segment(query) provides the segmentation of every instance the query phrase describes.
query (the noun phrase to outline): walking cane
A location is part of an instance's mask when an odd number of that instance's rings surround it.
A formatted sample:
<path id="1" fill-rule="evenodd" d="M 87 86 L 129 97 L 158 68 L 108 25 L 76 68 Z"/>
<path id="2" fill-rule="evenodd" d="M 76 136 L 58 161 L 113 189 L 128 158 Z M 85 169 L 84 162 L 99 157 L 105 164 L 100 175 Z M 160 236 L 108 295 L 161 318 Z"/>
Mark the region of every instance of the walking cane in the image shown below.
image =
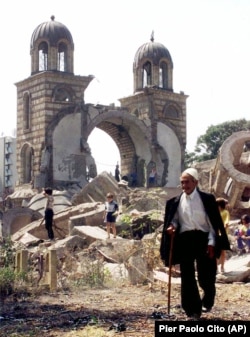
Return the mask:
<path id="1" fill-rule="evenodd" d="M 170 305 L 171 289 L 171 279 L 172 263 L 172 259 L 173 245 L 173 241 L 175 233 L 173 231 L 171 234 L 170 243 L 169 260 L 169 270 L 168 287 L 168 315 L 170 315 Z"/>
<path id="2" fill-rule="evenodd" d="M 55 222 L 54 220 L 53 222 L 53 226 L 55 229 L 56 230 L 60 232 L 61 231 L 65 237 L 67 235 L 63 229 L 58 227 Z"/>
<path id="3" fill-rule="evenodd" d="M 39 225 L 40 227 L 45 219 L 44 217 L 43 217 Z"/>

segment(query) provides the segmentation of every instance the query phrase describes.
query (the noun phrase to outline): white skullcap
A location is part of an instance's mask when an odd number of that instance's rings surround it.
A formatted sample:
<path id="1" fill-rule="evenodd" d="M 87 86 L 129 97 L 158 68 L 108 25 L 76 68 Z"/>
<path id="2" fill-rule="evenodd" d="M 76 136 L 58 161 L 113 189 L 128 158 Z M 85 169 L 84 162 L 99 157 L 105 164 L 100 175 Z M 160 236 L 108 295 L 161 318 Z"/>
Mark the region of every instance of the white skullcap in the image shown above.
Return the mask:
<path id="1" fill-rule="evenodd" d="M 186 169 L 183 173 L 183 174 L 186 173 L 190 175 L 196 180 L 198 181 L 199 180 L 198 171 L 196 169 L 192 168 L 190 168 Z"/>

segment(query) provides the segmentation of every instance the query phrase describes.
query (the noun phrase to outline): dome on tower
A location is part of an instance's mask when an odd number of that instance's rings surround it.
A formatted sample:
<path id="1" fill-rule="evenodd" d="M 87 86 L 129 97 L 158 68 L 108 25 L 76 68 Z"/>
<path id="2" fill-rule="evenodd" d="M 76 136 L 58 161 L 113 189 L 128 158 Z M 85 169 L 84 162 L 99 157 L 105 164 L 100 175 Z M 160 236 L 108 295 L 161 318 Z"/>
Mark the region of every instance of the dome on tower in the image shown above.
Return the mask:
<path id="1" fill-rule="evenodd" d="M 153 32 L 152 32 L 150 41 L 142 45 L 137 51 L 134 58 L 133 68 L 134 78 L 134 92 L 140 91 L 146 87 L 156 87 L 159 89 L 171 91 L 173 90 L 173 64 L 171 56 L 167 48 L 162 44 L 154 41 L 154 36 Z"/>
<path id="2" fill-rule="evenodd" d="M 58 71 L 70 73 L 73 73 L 74 63 L 74 45 L 72 36 L 68 28 L 63 24 L 59 22 L 55 21 L 55 17 L 51 15 L 51 20 L 40 24 L 34 31 L 32 35 L 30 44 L 31 66 L 31 75 L 35 74 L 39 72 L 48 71 Z"/>
<path id="3" fill-rule="evenodd" d="M 161 60 L 166 58 L 173 67 L 173 64 L 171 56 L 167 48 L 162 44 L 158 42 L 154 41 L 153 33 L 150 40 L 150 41 L 146 43 L 139 47 L 135 55 L 134 60 L 134 67 L 136 68 L 142 61 L 146 59 L 150 59 L 153 63 L 154 65 L 158 65 Z"/>
<path id="4" fill-rule="evenodd" d="M 71 45 L 72 49 L 74 44 L 72 36 L 69 30 L 66 26 L 59 22 L 55 21 L 55 17 L 51 15 L 51 21 L 48 21 L 40 24 L 34 31 L 31 38 L 31 41 L 30 46 L 32 50 L 36 44 L 37 40 L 44 40 L 48 41 L 51 46 L 56 46 L 60 40 L 65 40 Z"/>

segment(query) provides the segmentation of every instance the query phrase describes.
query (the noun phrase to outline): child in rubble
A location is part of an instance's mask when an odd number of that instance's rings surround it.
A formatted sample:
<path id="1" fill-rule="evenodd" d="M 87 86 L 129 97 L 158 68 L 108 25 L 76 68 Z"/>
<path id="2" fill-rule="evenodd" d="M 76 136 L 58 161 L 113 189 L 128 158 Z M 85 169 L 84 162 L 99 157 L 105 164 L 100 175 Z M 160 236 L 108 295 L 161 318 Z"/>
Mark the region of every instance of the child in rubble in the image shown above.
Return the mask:
<path id="1" fill-rule="evenodd" d="M 242 239 L 245 244 L 245 248 L 247 248 L 247 252 L 250 253 L 250 216 L 246 215 L 245 214 L 242 218 L 242 222 L 243 222 L 246 228 L 246 230 L 244 234 L 242 235 Z"/>
<path id="2" fill-rule="evenodd" d="M 119 213 L 119 207 L 117 202 L 113 199 L 113 195 L 112 193 L 108 193 L 106 196 L 107 200 L 105 203 L 105 209 L 103 217 L 107 227 L 107 233 L 108 235 L 107 237 L 109 240 L 110 236 L 110 231 L 112 228 L 113 237 L 116 238 L 116 218 Z"/>
<path id="3" fill-rule="evenodd" d="M 239 255 L 242 255 L 246 253 L 245 246 L 246 246 L 245 239 L 247 231 L 247 227 L 246 224 L 250 222 L 250 217 L 246 214 L 244 214 L 241 218 L 240 223 L 239 221 L 239 226 L 236 230 L 234 234 L 236 238 L 237 242 L 237 247 L 239 251 Z"/>

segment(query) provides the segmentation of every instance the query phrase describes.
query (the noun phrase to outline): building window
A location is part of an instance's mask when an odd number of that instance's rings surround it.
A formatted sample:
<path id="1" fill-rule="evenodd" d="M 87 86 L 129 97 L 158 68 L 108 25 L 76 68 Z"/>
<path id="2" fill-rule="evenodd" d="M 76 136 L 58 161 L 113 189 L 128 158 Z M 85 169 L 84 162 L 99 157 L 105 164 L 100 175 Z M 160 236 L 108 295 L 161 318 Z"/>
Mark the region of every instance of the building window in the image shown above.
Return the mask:
<path id="1" fill-rule="evenodd" d="M 148 60 L 143 66 L 143 88 L 147 86 L 152 85 L 152 75 L 151 64 Z"/>
<path id="2" fill-rule="evenodd" d="M 57 69 L 57 70 L 62 71 L 67 71 L 67 61 L 66 63 L 67 57 L 67 48 L 66 44 L 62 43 L 59 44 L 58 52 Z"/>
<path id="3" fill-rule="evenodd" d="M 24 130 L 26 130 L 30 129 L 30 96 L 28 92 L 24 93 L 23 102 L 23 126 Z"/>
<path id="4" fill-rule="evenodd" d="M 165 89 L 169 88 L 168 87 L 168 67 L 166 63 L 165 62 L 161 62 L 160 64 L 159 73 L 159 87 Z"/>
<path id="5" fill-rule="evenodd" d="M 175 105 L 169 104 L 171 105 L 166 106 L 164 110 L 164 117 L 167 118 L 178 119 L 180 118 L 180 114 L 178 109 Z"/>
<path id="6" fill-rule="evenodd" d="M 46 42 L 41 42 L 38 48 L 39 56 L 39 71 L 46 71 L 48 68 L 48 46 Z"/>
<path id="7" fill-rule="evenodd" d="M 22 149 L 21 152 L 21 159 L 22 165 L 21 163 L 22 169 L 22 183 L 30 183 L 30 182 L 32 179 L 32 175 L 33 175 L 32 171 L 33 167 L 33 148 L 31 147 L 27 144 L 25 144 Z"/>
<path id="8" fill-rule="evenodd" d="M 53 101 L 66 102 L 71 102 L 72 100 L 72 95 L 70 91 L 70 89 L 63 87 L 56 87 L 56 88 L 53 93 Z"/>

